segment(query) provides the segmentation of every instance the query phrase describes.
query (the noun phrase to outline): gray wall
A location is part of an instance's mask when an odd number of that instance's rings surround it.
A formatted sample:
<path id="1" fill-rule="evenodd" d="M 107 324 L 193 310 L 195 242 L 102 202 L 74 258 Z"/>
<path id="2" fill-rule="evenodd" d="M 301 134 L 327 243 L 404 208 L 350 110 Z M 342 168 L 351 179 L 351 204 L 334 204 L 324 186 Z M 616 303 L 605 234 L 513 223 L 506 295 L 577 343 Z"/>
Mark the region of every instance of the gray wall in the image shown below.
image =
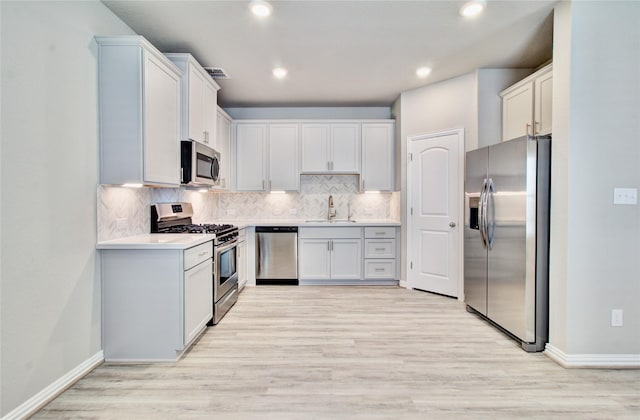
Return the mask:
<path id="1" fill-rule="evenodd" d="M 554 109 L 552 153 L 552 187 L 550 285 L 550 343 L 566 354 L 640 354 L 640 211 L 638 206 L 612 205 L 614 187 L 640 187 L 640 177 L 640 3 L 636 2 L 599 2 L 563 2 L 556 7 L 554 35 Z M 624 327 L 610 327 L 611 309 L 624 309 Z"/>
<path id="2" fill-rule="evenodd" d="M 97 71 L 93 35 L 132 34 L 131 30 L 117 18 L 101 2 L 19 2 L 1 1 L 2 92 L 1 211 L 1 352 L 0 415 L 4 415 L 101 350 L 100 283 L 96 250 L 96 188 L 98 172 L 97 108 Z"/>

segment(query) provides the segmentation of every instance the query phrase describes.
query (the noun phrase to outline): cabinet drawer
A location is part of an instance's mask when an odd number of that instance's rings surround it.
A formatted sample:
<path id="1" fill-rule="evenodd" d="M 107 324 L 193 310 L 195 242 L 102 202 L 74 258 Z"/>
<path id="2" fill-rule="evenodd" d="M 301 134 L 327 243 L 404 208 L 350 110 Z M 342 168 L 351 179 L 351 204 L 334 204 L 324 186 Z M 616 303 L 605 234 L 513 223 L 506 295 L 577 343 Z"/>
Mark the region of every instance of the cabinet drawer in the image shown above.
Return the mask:
<path id="1" fill-rule="evenodd" d="M 305 227 L 303 228 L 299 228 L 298 237 L 301 238 L 330 239 L 352 238 L 357 239 L 361 238 L 362 232 L 362 228 L 356 227 L 332 227 L 328 228 L 320 227 L 318 228 L 314 227 Z"/>
<path id="2" fill-rule="evenodd" d="M 365 239 L 365 258 L 395 258 L 395 239 Z"/>
<path id="3" fill-rule="evenodd" d="M 370 260 L 365 260 L 365 278 L 370 279 L 395 279 L 396 275 L 396 271 L 395 267 L 396 261 L 395 259 L 383 260 L 372 259 Z"/>
<path id="4" fill-rule="evenodd" d="M 184 270 L 187 270 L 192 267 L 208 259 L 212 258 L 213 254 L 213 245 L 211 241 L 205 243 L 185 250 L 184 253 Z"/>
<path id="5" fill-rule="evenodd" d="M 365 238 L 396 238 L 396 227 L 365 227 Z"/>

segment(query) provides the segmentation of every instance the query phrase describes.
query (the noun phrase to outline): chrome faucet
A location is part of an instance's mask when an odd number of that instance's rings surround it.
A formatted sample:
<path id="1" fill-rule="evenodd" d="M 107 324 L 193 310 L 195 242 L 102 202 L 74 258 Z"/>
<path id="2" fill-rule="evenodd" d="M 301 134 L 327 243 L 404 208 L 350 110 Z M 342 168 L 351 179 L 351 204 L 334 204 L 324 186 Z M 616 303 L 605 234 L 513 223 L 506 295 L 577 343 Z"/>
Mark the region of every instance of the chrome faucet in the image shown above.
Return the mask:
<path id="1" fill-rule="evenodd" d="M 332 195 L 330 195 L 328 199 L 328 208 L 327 219 L 330 220 L 334 219 L 336 216 L 336 209 L 334 208 L 334 204 Z"/>

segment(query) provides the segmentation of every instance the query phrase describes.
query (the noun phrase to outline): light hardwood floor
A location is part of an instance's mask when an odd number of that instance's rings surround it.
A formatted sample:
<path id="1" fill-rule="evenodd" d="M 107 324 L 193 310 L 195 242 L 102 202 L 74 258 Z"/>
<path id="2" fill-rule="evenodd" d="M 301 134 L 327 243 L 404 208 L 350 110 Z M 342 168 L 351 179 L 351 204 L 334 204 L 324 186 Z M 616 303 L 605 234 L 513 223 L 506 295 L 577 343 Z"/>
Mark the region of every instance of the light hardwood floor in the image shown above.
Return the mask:
<path id="1" fill-rule="evenodd" d="M 640 370 L 565 370 L 542 354 L 528 354 L 490 325 L 465 310 L 464 304 L 449 298 L 393 287 L 276 287 L 246 288 L 236 305 L 218 326 L 209 329 L 183 359 L 174 364 L 102 365 L 37 413 L 34 418 L 184 419 L 203 418 L 245 419 L 341 419 L 346 418 L 401 419 L 513 418 L 640 419 Z"/>

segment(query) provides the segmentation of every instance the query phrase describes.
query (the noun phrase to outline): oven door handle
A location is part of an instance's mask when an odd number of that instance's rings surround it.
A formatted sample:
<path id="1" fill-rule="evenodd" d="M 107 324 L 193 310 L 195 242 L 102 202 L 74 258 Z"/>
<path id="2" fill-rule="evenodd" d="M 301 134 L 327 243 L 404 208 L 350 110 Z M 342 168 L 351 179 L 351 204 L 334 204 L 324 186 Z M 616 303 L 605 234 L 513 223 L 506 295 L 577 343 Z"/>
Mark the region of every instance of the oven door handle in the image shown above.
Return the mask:
<path id="1" fill-rule="evenodd" d="M 222 253 L 227 251 L 237 246 L 237 240 L 234 240 L 219 246 L 214 246 L 214 249 L 216 253 Z"/>

